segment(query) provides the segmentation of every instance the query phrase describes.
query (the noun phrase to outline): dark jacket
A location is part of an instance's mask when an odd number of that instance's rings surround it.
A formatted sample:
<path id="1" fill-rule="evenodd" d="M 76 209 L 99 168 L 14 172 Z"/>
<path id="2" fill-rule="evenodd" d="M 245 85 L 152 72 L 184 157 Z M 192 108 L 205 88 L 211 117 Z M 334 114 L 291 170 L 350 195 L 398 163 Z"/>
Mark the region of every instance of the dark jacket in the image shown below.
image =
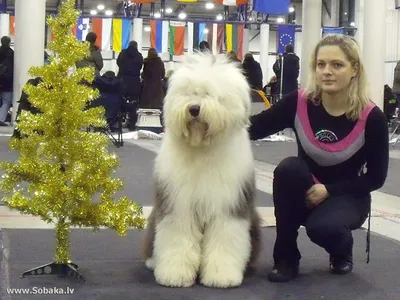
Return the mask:
<path id="1" fill-rule="evenodd" d="M 164 94 L 163 87 L 163 80 L 165 76 L 165 69 L 164 64 L 160 57 L 153 58 L 148 58 L 144 59 L 144 66 L 142 75 L 143 81 L 143 88 L 139 106 L 141 108 L 161 109 L 163 105 Z"/>
<path id="2" fill-rule="evenodd" d="M 26 111 L 31 113 L 34 114 L 38 114 L 42 112 L 37 108 L 33 106 L 29 100 L 29 97 L 23 90 L 19 101 L 18 109 L 16 115 L 16 124 L 18 124 L 19 120 L 19 116 L 21 115 L 22 111 Z M 38 86 L 42 81 L 41 77 L 37 77 L 33 79 L 29 79 L 26 84 L 29 84 L 34 86 Z M 11 137 L 20 139 L 21 135 L 20 131 L 16 128 L 14 129 L 13 136 Z"/>
<path id="3" fill-rule="evenodd" d="M 263 86 L 263 76 L 261 68 L 259 63 L 252 58 L 246 58 L 243 63 L 243 67 L 244 73 L 251 88 L 254 89 L 258 90 L 262 90 Z"/>
<path id="4" fill-rule="evenodd" d="M 300 59 L 296 54 L 292 53 L 285 53 L 283 56 L 283 80 L 282 95 L 286 95 L 298 89 L 298 79 L 300 67 Z M 282 58 L 280 58 L 273 64 L 273 70 L 277 78 L 278 83 L 280 89 L 281 77 L 281 72 Z"/>
<path id="5" fill-rule="evenodd" d="M 90 55 L 82 60 L 82 61 L 77 62 L 76 65 L 77 68 L 92 67 L 95 69 L 95 77 L 100 76 L 100 72 L 104 66 L 103 61 L 102 55 L 100 51 L 98 46 L 94 45 L 90 45 Z"/>
<path id="6" fill-rule="evenodd" d="M 0 46 L 0 92 L 12 92 L 13 90 L 13 85 L 14 65 L 14 51 L 9 47 L 4 46 Z"/>
<path id="7" fill-rule="evenodd" d="M 94 86 L 98 89 L 100 93 L 100 97 L 92 102 L 89 107 L 95 107 L 102 106 L 105 108 L 106 114 L 105 116 L 108 121 L 116 120 L 118 113 L 122 111 L 123 100 L 122 95 L 122 80 L 117 77 L 111 77 L 104 75 L 103 76 L 97 77 L 94 82 Z"/>
<path id="8" fill-rule="evenodd" d="M 142 67 L 143 63 L 143 59 L 142 55 L 137 48 L 131 46 L 120 53 L 117 59 L 117 63 L 119 70 L 118 77 L 122 79 L 124 84 L 123 89 L 124 96 L 125 95 L 137 98 L 141 95 L 141 87 L 140 74 Z"/>

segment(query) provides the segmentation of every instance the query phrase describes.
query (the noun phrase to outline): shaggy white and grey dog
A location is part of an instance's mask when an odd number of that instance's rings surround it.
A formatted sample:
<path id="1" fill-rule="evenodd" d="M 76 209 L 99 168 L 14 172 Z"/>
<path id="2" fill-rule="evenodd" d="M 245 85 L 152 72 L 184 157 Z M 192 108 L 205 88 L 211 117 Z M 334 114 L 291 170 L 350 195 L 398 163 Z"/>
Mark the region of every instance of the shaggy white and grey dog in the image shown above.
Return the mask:
<path id="1" fill-rule="evenodd" d="M 260 222 L 254 205 L 255 187 L 255 177 L 253 156 L 247 130 L 251 103 L 248 83 L 237 66 L 224 58 L 205 54 L 197 54 L 187 60 L 172 76 L 164 105 L 165 135 L 155 163 L 154 175 L 156 184 L 156 196 L 154 207 L 149 218 L 144 250 L 147 267 L 154 269 L 155 279 L 159 284 L 174 287 L 187 287 L 194 284 L 199 275 L 202 285 L 223 288 L 239 286 L 242 282 L 247 267 L 254 263 L 258 253 L 260 236 Z"/>

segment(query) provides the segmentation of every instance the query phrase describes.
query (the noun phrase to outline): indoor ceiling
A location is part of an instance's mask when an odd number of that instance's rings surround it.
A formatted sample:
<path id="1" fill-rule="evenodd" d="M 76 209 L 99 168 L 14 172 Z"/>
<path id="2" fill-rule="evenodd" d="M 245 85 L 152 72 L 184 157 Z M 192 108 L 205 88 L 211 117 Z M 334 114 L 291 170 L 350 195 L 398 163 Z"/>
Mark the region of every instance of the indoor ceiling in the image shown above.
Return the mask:
<path id="1" fill-rule="evenodd" d="M 165 15 L 166 17 L 177 18 L 180 12 L 184 12 L 187 16 L 187 18 L 193 19 L 198 18 L 211 19 L 215 19 L 218 14 L 224 14 L 224 6 L 213 2 L 212 0 L 200 0 L 194 3 L 187 3 L 177 2 L 177 0 L 166 0 L 166 9 L 168 8 L 173 9 L 171 13 Z M 88 16 L 92 10 L 97 10 L 98 12 L 97 16 L 105 15 L 105 10 L 112 10 L 114 16 L 124 16 L 125 13 L 123 4 L 124 0 L 77 0 L 77 8 L 82 9 L 83 7 L 83 13 Z M 49 13 L 54 13 L 57 11 L 57 7 L 62 0 L 46 0 L 46 6 Z M 151 4 L 147 3 L 142 4 L 141 13 L 141 17 L 150 17 L 151 9 Z M 155 4 L 155 12 L 159 12 L 161 8 L 161 0 L 157 0 Z M 9 10 L 13 10 L 14 6 L 15 0 L 8 0 L 7 2 Z M 229 7 L 229 13 L 236 16 L 237 9 L 236 7 Z M 214 3 L 214 8 L 210 9 L 206 9 L 206 3 Z M 106 8 L 102 11 L 98 11 L 96 7 L 101 4 Z M 301 2 L 301 0 L 292 0 L 291 3 Z"/>

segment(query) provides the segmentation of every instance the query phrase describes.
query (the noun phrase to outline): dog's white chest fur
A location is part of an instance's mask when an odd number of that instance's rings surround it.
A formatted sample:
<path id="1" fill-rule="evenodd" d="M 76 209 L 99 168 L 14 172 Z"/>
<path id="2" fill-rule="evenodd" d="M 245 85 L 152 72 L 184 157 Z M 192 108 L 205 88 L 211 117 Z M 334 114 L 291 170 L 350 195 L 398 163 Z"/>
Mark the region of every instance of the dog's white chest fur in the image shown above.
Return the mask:
<path id="1" fill-rule="evenodd" d="M 245 130 L 232 137 L 229 145 L 224 144 L 217 148 L 213 148 L 206 151 L 199 149 L 195 151 L 184 151 L 185 147 L 175 144 L 166 137 L 156 161 L 156 172 L 159 179 L 167 184 L 169 197 L 169 204 L 178 215 L 191 215 L 197 218 L 200 223 L 207 223 L 211 217 L 222 214 L 227 214 L 230 209 L 236 206 L 239 199 L 239 194 L 244 183 L 252 173 L 253 167 L 253 158 L 250 145 Z"/>

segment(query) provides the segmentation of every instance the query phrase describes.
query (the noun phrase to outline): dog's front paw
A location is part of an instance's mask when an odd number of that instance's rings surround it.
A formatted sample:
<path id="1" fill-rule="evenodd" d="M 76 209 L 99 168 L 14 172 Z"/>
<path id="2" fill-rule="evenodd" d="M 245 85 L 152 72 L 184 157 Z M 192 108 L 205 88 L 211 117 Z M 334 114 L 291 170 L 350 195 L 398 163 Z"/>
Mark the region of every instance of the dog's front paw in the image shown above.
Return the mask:
<path id="1" fill-rule="evenodd" d="M 154 271 L 155 278 L 158 284 L 169 287 L 189 287 L 195 285 L 197 275 L 193 268 L 184 267 L 184 266 L 168 268 L 159 267 L 157 266 Z"/>
<path id="2" fill-rule="evenodd" d="M 243 272 L 234 268 L 230 267 L 225 268 L 216 265 L 212 266 L 209 266 L 201 272 L 201 284 L 208 287 L 221 288 L 227 288 L 236 287 L 240 286 L 243 280 Z"/>

